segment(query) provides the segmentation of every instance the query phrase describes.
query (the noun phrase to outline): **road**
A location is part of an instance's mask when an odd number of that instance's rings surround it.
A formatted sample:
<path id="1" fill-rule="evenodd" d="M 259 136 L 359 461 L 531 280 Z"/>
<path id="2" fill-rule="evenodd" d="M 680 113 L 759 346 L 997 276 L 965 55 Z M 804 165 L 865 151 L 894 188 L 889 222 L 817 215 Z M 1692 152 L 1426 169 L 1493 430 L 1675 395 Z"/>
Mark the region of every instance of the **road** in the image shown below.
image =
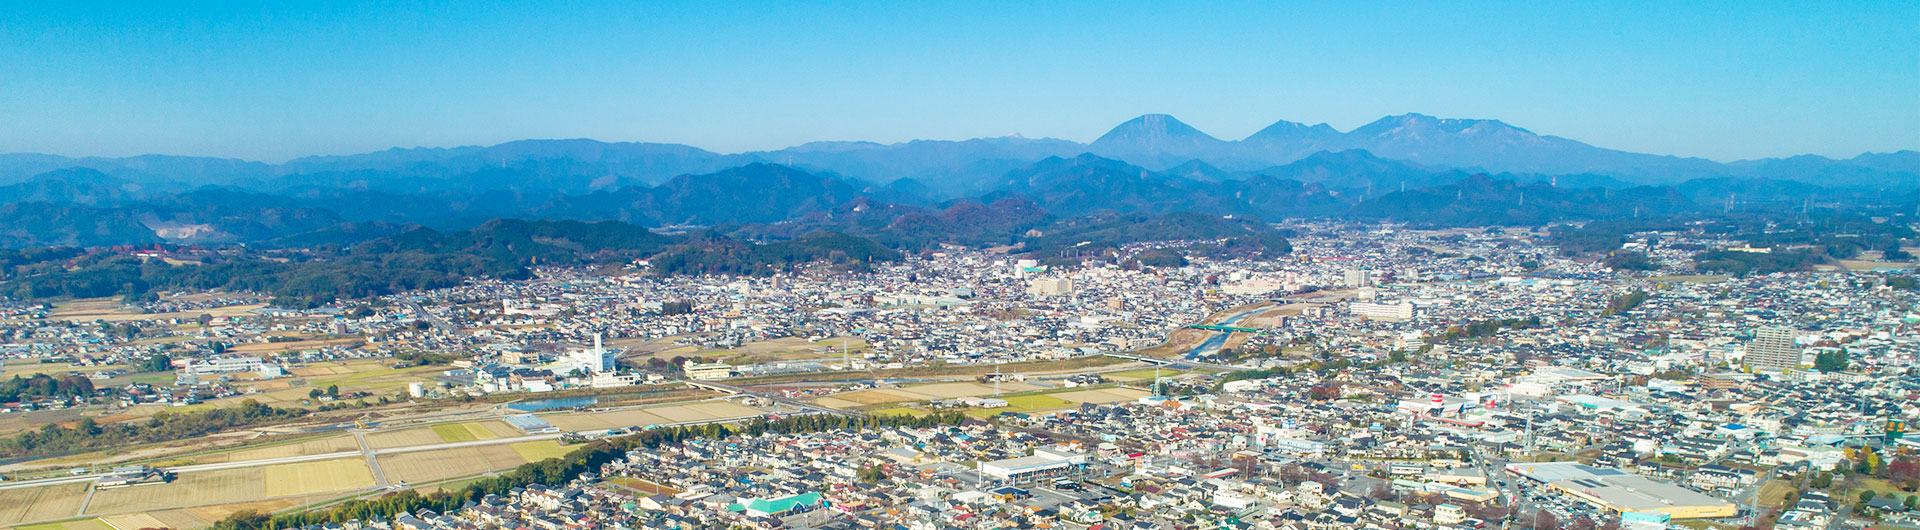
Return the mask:
<path id="1" fill-rule="evenodd" d="M 367 463 L 375 480 L 376 487 L 387 487 L 389 483 L 384 473 L 377 460 L 375 452 L 367 441 L 365 436 L 367 431 L 363 429 L 354 429 L 353 434 Z"/>
<path id="2" fill-rule="evenodd" d="M 419 314 L 421 319 L 427 321 L 431 325 L 442 332 L 451 333 L 455 333 L 459 331 L 458 327 L 454 326 L 449 322 L 438 316 L 428 311 L 413 298 L 404 298 L 405 302 L 414 310 Z"/>

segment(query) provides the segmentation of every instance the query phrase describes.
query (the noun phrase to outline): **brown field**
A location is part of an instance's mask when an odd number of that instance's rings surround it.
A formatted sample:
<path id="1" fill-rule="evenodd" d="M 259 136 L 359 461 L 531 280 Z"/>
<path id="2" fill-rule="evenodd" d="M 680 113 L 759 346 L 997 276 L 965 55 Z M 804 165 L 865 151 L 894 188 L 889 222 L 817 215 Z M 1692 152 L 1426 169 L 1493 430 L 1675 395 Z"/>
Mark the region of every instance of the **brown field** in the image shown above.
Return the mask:
<path id="1" fill-rule="evenodd" d="M 248 468 L 183 474 L 170 483 L 103 490 L 98 490 L 88 508 L 89 513 L 116 513 L 153 511 L 170 508 L 205 504 L 239 502 L 257 499 L 262 493 L 262 473 L 259 468 Z"/>
<path id="2" fill-rule="evenodd" d="M 335 346 L 345 346 L 360 342 L 359 338 L 341 338 L 337 339 L 312 339 L 288 342 L 269 342 L 240 344 L 232 347 L 229 351 L 239 354 L 254 354 L 309 350 Z"/>
<path id="3" fill-rule="evenodd" d="M 252 510 L 270 513 L 290 508 L 298 504 L 295 499 L 278 499 L 271 500 L 221 504 L 155 512 L 154 517 L 171 523 L 169 527 L 179 529 L 206 527 L 239 511 Z"/>
<path id="4" fill-rule="evenodd" d="M 416 427 L 395 431 L 389 431 L 373 433 L 366 436 L 367 441 L 370 446 L 381 449 L 401 447 L 407 447 L 438 444 L 444 441 L 441 436 L 429 427 Z"/>
<path id="5" fill-rule="evenodd" d="M 760 410 L 729 402 L 711 402 L 650 408 L 644 410 L 673 422 L 684 422 L 713 420 L 756 415 L 764 412 Z"/>
<path id="6" fill-rule="evenodd" d="M 853 403 L 860 406 L 907 401 L 918 401 L 994 395 L 994 385 L 966 382 L 951 382 L 911 386 L 899 388 L 886 388 L 834 394 L 831 398 Z M 1016 382 L 1005 382 L 1000 384 L 1001 393 L 1016 393 L 1042 389 L 1039 386 Z"/>
<path id="7" fill-rule="evenodd" d="M 552 440 L 545 441 L 525 442 L 509 444 L 512 449 L 524 460 L 531 462 L 566 455 L 574 448 Z"/>
<path id="8" fill-rule="evenodd" d="M 1076 403 L 1101 403 L 1130 402 L 1149 395 L 1149 392 L 1128 388 L 1106 388 L 1100 389 L 1081 390 L 1049 394 L 1049 395 Z"/>
<path id="9" fill-rule="evenodd" d="M 36 521 L 72 517 L 80 507 L 80 502 L 84 499 L 88 484 L 63 484 L 43 487 L 0 490 L 0 524 L 9 524 L 27 521 Z"/>
<path id="10" fill-rule="evenodd" d="M 505 471 L 526 462 L 519 452 L 507 445 L 489 445 L 434 451 L 425 451 L 379 456 L 380 465 L 390 482 L 424 483 L 477 474 L 489 471 Z"/>
<path id="11" fill-rule="evenodd" d="M 141 513 L 109 516 L 98 518 L 103 522 L 117 529 L 124 530 L 135 530 L 145 528 L 165 528 L 170 526 L 168 523 L 150 514 Z"/>
<path id="12" fill-rule="evenodd" d="M 336 436 L 330 438 L 229 452 L 196 458 L 196 462 L 205 463 L 255 460 L 324 454 L 358 450 L 358 445 L 352 436 Z"/>
<path id="13" fill-rule="evenodd" d="M 867 405 L 865 404 L 836 397 L 823 397 L 815 400 L 816 404 L 827 407 L 844 409 L 861 407 Z"/>
<path id="14" fill-rule="evenodd" d="M 21 530 L 117 530 L 99 519 L 94 519 L 82 519 L 57 522 L 36 524 L 18 527 Z"/>
<path id="15" fill-rule="evenodd" d="M 364 459 L 356 457 L 322 461 L 272 465 L 263 468 L 265 497 L 269 498 L 340 491 L 370 487 L 374 484 L 373 476 Z"/>
<path id="16" fill-rule="evenodd" d="M 252 315 L 255 310 L 265 307 L 265 304 L 255 304 L 231 306 L 186 312 L 146 314 L 125 310 L 123 305 L 115 298 L 96 298 L 68 301 L 55 304 L 48 318 L 84 322 L 102 320 L 113 322 L 137 320 L 156 320 L 177 318 L 192 319 L 201 314 L 207 314 L 216 317 L 245 316 Z"/>

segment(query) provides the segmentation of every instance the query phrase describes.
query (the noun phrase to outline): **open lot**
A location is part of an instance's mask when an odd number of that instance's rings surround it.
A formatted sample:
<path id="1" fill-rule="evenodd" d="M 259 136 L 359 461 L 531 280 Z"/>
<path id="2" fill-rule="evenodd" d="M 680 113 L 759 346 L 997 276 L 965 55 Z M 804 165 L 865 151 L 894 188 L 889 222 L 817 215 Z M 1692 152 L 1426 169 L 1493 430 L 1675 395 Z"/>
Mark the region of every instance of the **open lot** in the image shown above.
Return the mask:
<path id="1" fill-rule="evenodd" d="M 27 521 L 36 521 L 72 517 L 79 508 L 88 487 L 88 484 L 63 484 L 43 487 L 0 490 L 0 525 L 12 524 Z"/>

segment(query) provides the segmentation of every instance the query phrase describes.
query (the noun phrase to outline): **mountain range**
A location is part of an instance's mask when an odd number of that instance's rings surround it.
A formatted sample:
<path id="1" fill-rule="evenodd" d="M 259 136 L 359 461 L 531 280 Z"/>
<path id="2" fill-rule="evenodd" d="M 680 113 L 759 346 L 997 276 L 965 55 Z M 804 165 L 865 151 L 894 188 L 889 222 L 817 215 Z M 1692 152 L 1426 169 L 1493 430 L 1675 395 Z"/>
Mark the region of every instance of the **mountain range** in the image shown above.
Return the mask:
<path id="1" fill-rule="evenodd" d="M 405 193 L 502 190 L 573 193 L 661 183 L 678 175 L 707 173 L 759 162 L 784 165 L 814 173 L 888 185 L 902 180 L 944 199 L 984 194 L 1008 172 L 1050 157 L 1069 158 L 1089 153 L 1159 172 L 1199 163 L 1224 175 L 1254 173 L 1319 154 L 1358 150 L 1423 169 L 1527 175 L 1587 175 L 1611 178 L 1624 185 L 1673 184 L 1696 178 L 1759 178 L 1812 183 L 1837 188 L 1904 190 L 1920 189 L 1920 150 L 1865 154 L 1845 160 L 1810 155 L 1723 163 L 1703 159 L 1634 153 L 1598 147 L 1565 138 L 1539 134 L 1495 120 L 1438 118 L 1412 113 L 1385 117 L 1345 133 L 1325 124 L 1311 125 L 1281 120 L 1241 140 L 1221 140 L 1167 115 L 1149 114 L 1126 121 L 1088 144 L 1049 138 L 1000 137 L 956 141 L 924 140 L 887 144 L 868 142 L 815 142 L 779 150 L 723 154 L 680 144 L 609 142 L 590 140 L 524 140 L 489 146 L 399 148 L 355 155 L 305 157 L 278 164 L 218 158 L 148 155 L 120 158 L 76 158 L 30 153 L 0 154 L 0 184 L 17 183 L 59 168 L 89 168 L 143 187 L 162 190 L 218 185 L 277 192 L 317 188 L 347 188 Z"/>

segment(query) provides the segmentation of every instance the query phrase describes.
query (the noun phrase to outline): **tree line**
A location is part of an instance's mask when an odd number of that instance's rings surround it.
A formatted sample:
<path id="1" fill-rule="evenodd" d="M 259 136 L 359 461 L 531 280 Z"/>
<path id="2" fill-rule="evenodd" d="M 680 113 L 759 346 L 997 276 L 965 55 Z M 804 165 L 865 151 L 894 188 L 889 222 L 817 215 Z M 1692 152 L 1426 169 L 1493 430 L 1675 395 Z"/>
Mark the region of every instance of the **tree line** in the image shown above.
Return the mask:
<path id="1" fill-rule="evenodd" d="M 477 502 L 489 495 L 503 495 L 513 489 L 535 484 L 560 485 L 621 459 L 630 451 L 655 449 L 661 446 L 699 439 L 719 439 L 734 435 L 753 436 L 768 433 L 792 434 L 841 430 L 860 430 L 897 427 L 914 428 L 959 425 L 970 419 L 962 413 L 952 412 L 918 416 L 853 416 L 808 415 L 771 420 L 760 418 L 738 425 L 711 424 L 651 429 L 630 435 L 592 441 L 562 456 L 524 464 L 499 476 L 483 478 L 458 489 L 440 491 L 425 496 L 410 490 L 374 498 L 351 500 L 326 509 L 274 515 L 251 511 L 238 512 L 213 524 L 213 530 L 276 530 L 318 524 L 383 519 L 425 508 L 442 513 L 455 512 L 468 502 Z"/>

